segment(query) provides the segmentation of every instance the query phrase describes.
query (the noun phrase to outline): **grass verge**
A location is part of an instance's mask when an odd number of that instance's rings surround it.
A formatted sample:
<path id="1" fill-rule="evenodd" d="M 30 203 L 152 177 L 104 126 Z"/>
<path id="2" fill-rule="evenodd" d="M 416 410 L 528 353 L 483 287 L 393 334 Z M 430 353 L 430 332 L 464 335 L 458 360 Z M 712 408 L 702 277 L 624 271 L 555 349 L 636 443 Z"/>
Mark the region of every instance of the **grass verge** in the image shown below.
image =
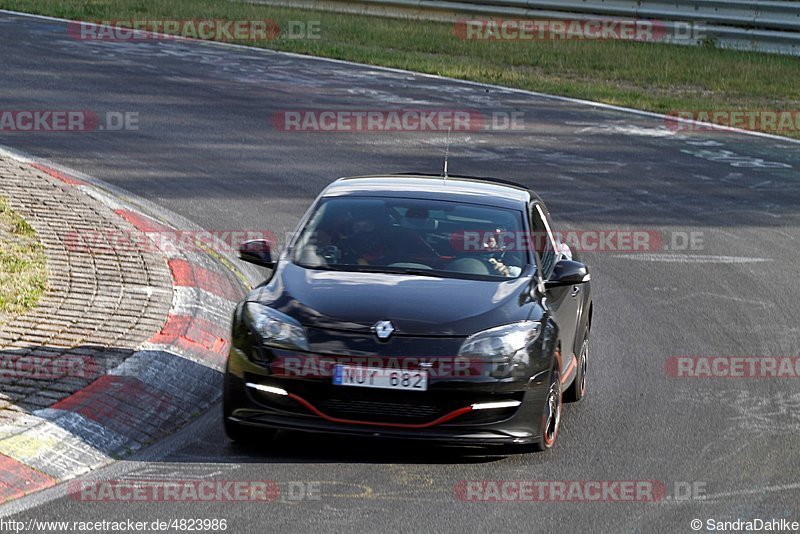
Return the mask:
<path id="1" fill-rule="evenodd" d="M 14 212 L 10 208 L 6 199 L 0 196 L 0 326 L 10 317 L 21 313 L 35 305 L 47 286 L 46 261 L 43 248 L 34 229 Z"/>
<path id="2" fill-rule="evenodd" d="M 696 47 L 620 41 L 467 41 L 457 38 L 450 23 L 405 20 L 275 7 L 222 0 L 0 0 L 1 8 L 80 20 L 155 20 L 210 19 L 244 20 L 273 19 L 285 31 L 289 21 L 320 21 L 319 39 L 289 39 L 284 31 L 274 40 L 237 42 L 266 48 L 392 67 L 585 99 L 644 110 L 666 113 L 682 110 L 795 111 L 800 110 L 800 61 L 794 57 L 716 49 L 709 46 Z M 766 124 L 769 132 L 800 138 L 800 118 L 796 117 L 795 126 L 779 128 Z"/>

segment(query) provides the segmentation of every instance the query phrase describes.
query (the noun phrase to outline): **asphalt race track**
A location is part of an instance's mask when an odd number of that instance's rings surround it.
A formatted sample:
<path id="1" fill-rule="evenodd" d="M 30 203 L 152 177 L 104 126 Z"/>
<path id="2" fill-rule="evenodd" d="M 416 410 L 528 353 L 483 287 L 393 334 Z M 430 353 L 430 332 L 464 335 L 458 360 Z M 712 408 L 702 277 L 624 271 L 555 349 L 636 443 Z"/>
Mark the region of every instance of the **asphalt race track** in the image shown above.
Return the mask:
<path id="1" fill-rule="evenodd" d="M 284 235 L 323 186 L 339 176 L 400 171 L 439 172 L 446 132 L 288 132 L 273 128 L 273 114 L 296 109 L 469 109 L 483 113 L 522 112 L 525 126 L 522 130 L 453 132 L 449 172 L 517 180 L 538 190 L 562 228 L 657 230 L 668 250 L 584 253 L 593 273 L 595 312 L 587 398 L 577 405 L 567 405 L 556 449 L 542 454 L 501 454 L 362 439 L 284 434 L 273 451 L 233 446 L 224 436 L 217 408 L 162 443 L 95 475 L 111 479 L 145 475 L 176 479 L 275 480 L 284 497 L 273 503 L 88 503 L 51 491 L 16 503 L 28 507 L 15 518 L 88 520 L 225 518 L 230 532 L 385 531 L 688 532 L 691 519 L 800 518 L 800 392 L 796 378 L 696 379 L 670 377 L 664 366 L 675 355 L 794 356 L 798 354 L 800 298 L 797 270 L 800 230 L 800 143 L 721 131 L 675 132 L 658 118 L 508 90 L 265 51 L 175 41 L 127 43 L 78 41 L 70 37 L 63 22 L 0 13 L 0 109 L 68 109 L 138 113 L 139 130 L 72 133 L 2 132 L 0 143 L 88 173 L 177 213 L 207 229 L 267 229 Z M 658 502 L 462 502 L 453 493 L 460 480 L 493 480 L 656 480 L 664 483 L 668 496 Z M 295 501 L 288 490 L 302 485 L 320 493 Z M 680 245 L 690 231 L 702 238 L 691 251 Z M 700 488 L 693 499 L 675 498 L 687 484 Z"/>

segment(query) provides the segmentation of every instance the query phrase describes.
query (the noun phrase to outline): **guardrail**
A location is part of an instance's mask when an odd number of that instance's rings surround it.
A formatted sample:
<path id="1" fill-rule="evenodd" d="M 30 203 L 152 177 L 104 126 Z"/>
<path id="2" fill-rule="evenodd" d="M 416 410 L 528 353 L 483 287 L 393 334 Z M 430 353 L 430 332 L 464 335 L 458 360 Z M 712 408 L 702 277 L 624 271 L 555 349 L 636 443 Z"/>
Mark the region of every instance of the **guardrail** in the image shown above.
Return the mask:
<path id="1" fill-rule="evenodd" d="M 692 25 L 698 38 L 663 39 L 676 44 L 695 44 L 710 43 L 723 48 L 731 48 L 800 56 L 800 2 L 789 1 L 703 0 L 564 0 L 537 1 L 533 0 L 253 0 L 258 2 L 383 15 L 453 20 L 467 16 L 478 18 L 514 18 L 560 20 L 605 20 L 609 21 L 639 19 L 658 21 L 668 29 Z"/>

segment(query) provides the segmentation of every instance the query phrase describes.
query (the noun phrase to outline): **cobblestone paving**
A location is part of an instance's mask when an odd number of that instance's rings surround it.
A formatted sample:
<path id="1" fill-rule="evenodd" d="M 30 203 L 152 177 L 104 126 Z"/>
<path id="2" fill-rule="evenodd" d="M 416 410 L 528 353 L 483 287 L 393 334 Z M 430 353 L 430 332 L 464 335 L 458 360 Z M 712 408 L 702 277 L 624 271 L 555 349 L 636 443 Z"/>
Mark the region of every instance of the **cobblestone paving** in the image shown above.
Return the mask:
<path id="1" fill-rule="evenodd" d="M 0 427 L 34 410 L 48 407 L 83 388 L 122 362 L 162 327 L 169 312 L 173 295 L 171 274 L 163 255 L 131 247 L 115 248 L 114 236 L 137 235 L 139 231 L 110 208 L 81 191 L 23 163 L 0 156 L 0 195 L 8 198 L 10 206 L 36 230 L 45 248 L 48 271 L 48 289 L 35 308 L 0 325 Z"/>

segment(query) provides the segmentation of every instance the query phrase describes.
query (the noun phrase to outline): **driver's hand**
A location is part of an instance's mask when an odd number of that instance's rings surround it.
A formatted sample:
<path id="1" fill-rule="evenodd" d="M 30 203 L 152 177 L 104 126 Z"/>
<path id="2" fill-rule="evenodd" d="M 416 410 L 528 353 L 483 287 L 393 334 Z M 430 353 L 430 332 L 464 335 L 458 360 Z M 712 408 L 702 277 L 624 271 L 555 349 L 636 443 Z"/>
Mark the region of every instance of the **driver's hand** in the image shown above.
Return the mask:
<path id="1" fill-rule="evenodd" d="M 507 266 L 494 258 L 490 258 L 488 261 L 491 263 L 494 269 L 497 273 L 507 277 L 509 276 L 509 270 Z"/>

